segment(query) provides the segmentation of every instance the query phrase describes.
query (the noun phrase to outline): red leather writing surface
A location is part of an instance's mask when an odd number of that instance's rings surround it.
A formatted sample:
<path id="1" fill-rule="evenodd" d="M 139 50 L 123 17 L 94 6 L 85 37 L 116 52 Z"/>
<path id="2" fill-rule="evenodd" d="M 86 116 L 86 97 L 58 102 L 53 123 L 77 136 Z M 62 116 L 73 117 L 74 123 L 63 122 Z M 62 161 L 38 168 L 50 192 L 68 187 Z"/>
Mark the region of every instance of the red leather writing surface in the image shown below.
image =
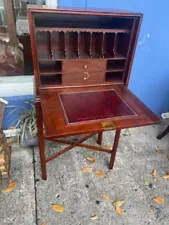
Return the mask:
<path id="1" fill-rule="evenodd" d="M 135 115 L 135 114 L 131 109 L 119 96 L 114 90 L 110 90 L 106 91 L 85 92 L 61 94 L 59 94 L 62 106 L 68 121 L 70 123 L 80 122 L 93 120 L 110 118 L 124 116 L 128 116 Z"/>

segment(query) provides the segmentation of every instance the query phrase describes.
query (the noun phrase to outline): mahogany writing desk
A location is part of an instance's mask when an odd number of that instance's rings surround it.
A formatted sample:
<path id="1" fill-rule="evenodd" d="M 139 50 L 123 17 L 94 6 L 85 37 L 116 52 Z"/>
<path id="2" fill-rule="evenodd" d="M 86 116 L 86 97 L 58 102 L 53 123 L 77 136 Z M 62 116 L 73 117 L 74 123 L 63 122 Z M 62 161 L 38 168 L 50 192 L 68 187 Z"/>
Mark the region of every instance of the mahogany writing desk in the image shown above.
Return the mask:
<path id="1" fill-rule="evenodd" d="M 159 118 L 150 111 L 127 87 L 129 80 L 135 50 L 142 18 L 142 14 L 121 12 L 82 11 L 66 10 L 29 9 L 28 11 L 34 67 L 35 81 L 35 98 L 40 154 L 42 173 L 42 178 L 46 180 L 46 163 L 77 146 L 110 153 L 111 155 L 109 168 L 112 169 L 113 167 L 121 129 L 141 126 L 153 124 L 159 122 Z M 115 140 L 112 150 L 106 149 L 100 146 L 95 146 L 89 145 L 82 143 L 94 135 L 98 133 L 98 142 L 101 146 L 103 131 L 116 130 Z M 68 144 L 68 146 L 48 158 L 45 156 L 44 139 Z M 61 138 L 80 134 L 85 134 L 80 140 L 74 142 Z"/>

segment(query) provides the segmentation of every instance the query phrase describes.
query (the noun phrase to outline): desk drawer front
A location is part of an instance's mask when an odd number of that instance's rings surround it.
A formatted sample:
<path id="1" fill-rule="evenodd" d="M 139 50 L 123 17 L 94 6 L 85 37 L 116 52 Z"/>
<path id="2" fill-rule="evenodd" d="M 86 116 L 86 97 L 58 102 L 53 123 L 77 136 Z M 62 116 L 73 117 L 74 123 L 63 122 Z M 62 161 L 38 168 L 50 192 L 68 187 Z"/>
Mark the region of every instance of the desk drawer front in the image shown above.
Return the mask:
<path id="1" fill-rule="evenodd" d="M 98 59 L 80 60 L 82 59 L 73 60 L 67 59 L 69 60 L 63 60 L 63 72 L 70 72 L 68 73 L 78 71 L 82 72 L 85 71 L 83 72 L 94 71 L 102 71 L 106 69 L 106 61 L 103 59 Z"/>
<path id="2" fill-rule="evenodd" d="M 103 83 L 105 79 L 105 75 L 104 71 L 95 72 L 89 71 L 90 72 L 85 72 L 81 71 L 83 72 L 66 73 L 63 73 L 62 80 L 63 85 L 68 85 L 72 86 L 77 85 L 83 85 L 98 84 Z"/>

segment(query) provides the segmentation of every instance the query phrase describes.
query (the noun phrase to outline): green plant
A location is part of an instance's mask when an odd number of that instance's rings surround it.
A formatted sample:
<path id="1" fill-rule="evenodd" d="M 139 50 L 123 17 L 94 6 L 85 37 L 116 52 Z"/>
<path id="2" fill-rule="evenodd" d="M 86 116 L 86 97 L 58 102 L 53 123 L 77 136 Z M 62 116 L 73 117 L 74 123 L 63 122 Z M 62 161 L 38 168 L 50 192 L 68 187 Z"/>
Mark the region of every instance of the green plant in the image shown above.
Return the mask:
<path id="1" fill-rule="evenodd" d="M 26 108 L 22 106 L 18 106 L 24 110 L 22 111 L 20 117 L 17 119 L 17 124 L 14 126 L 19 127 L 20 127 L 20 141 L 22 142 L 23 140 L 28 138 L 28 131 L 30 135 L 33 138 L 37 137 L 37 129 L 36 118 L 36 114 L 35 105 L 30 102 L 26 102 L 28 101 L 24 102 L 29 105 L 29 109 Z M 10 107 L 14 107 L 16 108 L 9 113 L 11 114 L 18 109 L 15 107 L 17 106 L 7 106 Z M 16 121 L 16 120 L 13 122 L 14 124 Z"/>

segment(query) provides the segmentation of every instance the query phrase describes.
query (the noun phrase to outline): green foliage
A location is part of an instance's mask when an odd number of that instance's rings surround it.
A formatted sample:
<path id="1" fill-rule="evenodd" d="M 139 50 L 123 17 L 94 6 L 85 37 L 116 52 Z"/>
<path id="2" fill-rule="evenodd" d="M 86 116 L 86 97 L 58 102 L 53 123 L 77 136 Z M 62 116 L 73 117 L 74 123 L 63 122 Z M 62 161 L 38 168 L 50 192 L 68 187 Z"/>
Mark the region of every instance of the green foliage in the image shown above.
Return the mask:
<path id="1" fill-rule="evenodd" d="M 26 109 L 25 107 L 21 106 L 18 107 L 22 109 L 24 109 L 23 110 L 20 116 L 17 120 L 17 122 L 16 127 L 20 127 L 21 131 L 21 135 L 20 139 L 21 143 L 24 139 L 27 139 L 27 129 L 29 132 L 31 137 L 33 138 L 37 137 L 37 130 L 36 117 L 36 113 L 34 104 L 30 103 L 32 102 L 24 102 L 29 105 L 30 109 Z M 10 114 L 14 113 L 17 109 L 16 106 L 6 106 L 9 108 L 14 108 L 10 113 Z M 15 123 L 16 121 L 12 122 Z"/>

